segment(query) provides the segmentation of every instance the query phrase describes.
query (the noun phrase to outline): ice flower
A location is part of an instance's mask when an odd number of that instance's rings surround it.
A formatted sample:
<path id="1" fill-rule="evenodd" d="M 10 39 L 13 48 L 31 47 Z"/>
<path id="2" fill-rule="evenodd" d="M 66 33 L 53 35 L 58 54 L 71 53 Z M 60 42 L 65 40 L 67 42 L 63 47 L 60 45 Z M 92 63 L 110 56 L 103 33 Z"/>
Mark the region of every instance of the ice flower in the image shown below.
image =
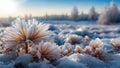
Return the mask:
<path id="1" fill-rule="evenodd" d="M 38 51 L 39 51 L 41 55 L 41 59 L 47 58 L 45 59 L 49 60 L 56 60 L 60 58 L 61 57 L 59 48 L 58 47 L 55 43 L 49 42 L 41 42 L 40 44 L 39 42 Z"/>
<path id="2" fill-rule="evenodd" d="M 89 45 L 91 46 L 94 51 L 95 49 L 100 47 L 103 46 L 103 42 L 98 38 L 97 38 L 94 40 L 90 41 Z"/>
<path id="3" fill-rule="evenodd" d="M 18 45 L 20 46 L 25 45 L 26 53 L 28 53 L 28 49 L 27 51 L 28 47 L 28 43 L 32 43 L 37 44 L 41 41 L 44 40 L 46 41 L 50 35 L 51 34 L 48 30 L 49 26 L 45 24 L 39 23 L 37 22 L 39 21 L 34 20 L 34 19 L 30 21 L 26 22 L 24 20 L 18 19 L 16 21 L 15 19 L 15 24 L 14 24 L 10 27 L 5 30 L 4 32 L 3 39 L 6 46 L 6 47 L 10 48 L 15 47 Z"/>
<path id="4" fill-rule="evenodd" d="M 103 43 L 100 39 L 97 38 L 97 39 L 91 41 L 88 47 L 87 45 L 84 49 L 84 53 L 92 56 L 99 59 L 105 61 L 107 61 L 111 58 L 106 55 L 108 55 L 106 51 L 102 49 Z"/>
<path id="5" fill-rule="evenodd" d="M 82 37 L 81 37 L 77 35 L 69 35 L 66 39 L 66 43 L 69 43 L 74 45 L 75 44 L 80 44 L 82 40 Z"/>
<path id="6" fill-rule="evenodd" d="M 77 53 L 82 53 L 82 48 L 81 47 L 77 45 L 78 46 L 76 46 L 74 51 Z"/>
<path id="7" fill-rule="evenodd" d="M 91 54 L 92 50 L 90 46 L 86 46 L 84 49 L 84 53 L 89 54 Z"/>
<path id="8" fill-rule="evenodd" d="M 117 39 L 113 39 L 112 38 L 111 43 L 115 51 L 118 51 L 120 48 L 120 38 L 115 38 Z"/>
<path id="9" fill-rule="evenodd" d="M 72 45 L 68 43 L 66 43 L 60 47 L 60 51 L 63 56 L 72 54 L 73 52 L 74 54 L 74 48 L 76 48 Z"/>
<path id="10" fill-rule="evenodd" d="M 84 39 L 85 42 L 88 42 L 90 40 L 89 36 L 85 36 Z"/>
<path id="11" fill-rule="evenodd" d="M 104 61 L 107 61 L 111 58 L 107 56 L 109 55 L 106 53 L 106 52 L 99 48 L 97 48 L 92 54 L 92 56 Z"/>

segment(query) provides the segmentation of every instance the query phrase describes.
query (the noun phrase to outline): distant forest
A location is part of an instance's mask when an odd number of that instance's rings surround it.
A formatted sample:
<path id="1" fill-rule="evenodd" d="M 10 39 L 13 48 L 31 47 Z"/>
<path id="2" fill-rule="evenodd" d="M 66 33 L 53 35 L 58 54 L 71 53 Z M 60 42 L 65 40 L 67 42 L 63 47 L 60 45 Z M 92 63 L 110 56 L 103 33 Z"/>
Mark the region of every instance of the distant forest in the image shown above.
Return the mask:
<path id="1" fill-rule="evenodd" d="M 38 20 L 38 21 L 42 21 L 55 20 L 61 20 L 59 21 L 64 20 L 68 20 L 77 22 L 78 21 L 97 21 L 97 23 L 102 24 L 113 24 L 120 23 L 120 11 L 115 3 L 116 2 L 111 1 L 113 2 L 111 2 L 109 7 L 104 6 L 104 8 L 101 13 L 96 12 L 96 10 L 94 6 L 93 6 L 89 9 L 88 14 L 84 13 L 83 11 L 79 12 L 79 10 L 77 6 L 74 6 L 71 11 L 71 13 L 69 16 L 67 13 L 62 15 L 48 15 L 46 14 L 45 16 L 41 17 L 33 17 L 32 14 L 27 15 L 27 13 L 24 18 L 26 20 L 34 18 Z M 10 22 L 11 22 L 16 18 L 10 17 L 6 18 L 8 19 L 4 18 L 1 18 L 0 21 L 1 24 L 0 25 L 2 24 L 4 26 L 8 26 Z"/>

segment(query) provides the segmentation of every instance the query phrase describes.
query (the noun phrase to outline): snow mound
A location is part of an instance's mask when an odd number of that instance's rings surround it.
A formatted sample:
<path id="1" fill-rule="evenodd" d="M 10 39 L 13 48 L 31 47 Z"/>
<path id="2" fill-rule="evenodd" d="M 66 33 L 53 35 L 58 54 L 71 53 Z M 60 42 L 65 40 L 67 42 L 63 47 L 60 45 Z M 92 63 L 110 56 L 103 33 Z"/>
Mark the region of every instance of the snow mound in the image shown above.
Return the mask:
<path id="1" fill-rule="evenodd" d="M 98 59 L 86 54 L 73 54 L 68 57 L 70 61 L 71 60 L 75 62 L 82 63 L 91 68 L 106 68 L 106 66 L 104 62 Z"/>
<path id="2" fill-rule="evenodd" d="M 58 63 L 56 67 L 59 68 L 89 68 L 84 65 L 85 64 L 79 63 L 74 61 L 69 59 L 70 58 L 64 57 L 60 59 L 56 62 Z"/>

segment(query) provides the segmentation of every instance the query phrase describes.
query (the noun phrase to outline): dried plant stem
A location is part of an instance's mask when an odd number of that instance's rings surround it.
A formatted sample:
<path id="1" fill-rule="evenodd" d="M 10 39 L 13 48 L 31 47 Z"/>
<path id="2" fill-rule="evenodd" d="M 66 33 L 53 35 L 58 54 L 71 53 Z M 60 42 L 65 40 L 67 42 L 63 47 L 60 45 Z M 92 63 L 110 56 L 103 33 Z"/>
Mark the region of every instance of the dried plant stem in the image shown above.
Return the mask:
<path id="1" fill-rule="evenodd" d="M 28 54 L 28 45 L 25 41 L 25 53 Z"/>

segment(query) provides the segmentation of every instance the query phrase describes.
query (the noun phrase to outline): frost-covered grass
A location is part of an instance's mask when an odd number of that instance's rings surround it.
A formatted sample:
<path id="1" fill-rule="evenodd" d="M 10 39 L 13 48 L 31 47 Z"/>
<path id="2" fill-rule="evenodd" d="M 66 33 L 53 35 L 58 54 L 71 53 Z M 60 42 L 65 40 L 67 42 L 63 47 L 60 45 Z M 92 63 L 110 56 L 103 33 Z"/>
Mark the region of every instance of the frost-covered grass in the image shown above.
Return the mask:
<path id="1" fill-rule="evenodd" d="M 120 60 L 120 54 L 119 56 L 120 48 L 120 29 L 119 25 L 115 25 L 105 26 L 94 24 L 95 25 L 89 24 L 80 24 L 80 22 L 73 22 L 75 23 L 69 21 L 69 24 L 67 21 L 67 24 L 59 21 L 58 24 L 54 22 L 48 23 L 43 23 L 39 22 L 39 24 L 37 20 L 30 20 L 27 22 L 21 19 L 16 19 L 14 22 L 14 24 L 8 28 L 4 28 L 0 29 L 0 68 L 120 68 L 120 64 L 119 66 Z"/>

